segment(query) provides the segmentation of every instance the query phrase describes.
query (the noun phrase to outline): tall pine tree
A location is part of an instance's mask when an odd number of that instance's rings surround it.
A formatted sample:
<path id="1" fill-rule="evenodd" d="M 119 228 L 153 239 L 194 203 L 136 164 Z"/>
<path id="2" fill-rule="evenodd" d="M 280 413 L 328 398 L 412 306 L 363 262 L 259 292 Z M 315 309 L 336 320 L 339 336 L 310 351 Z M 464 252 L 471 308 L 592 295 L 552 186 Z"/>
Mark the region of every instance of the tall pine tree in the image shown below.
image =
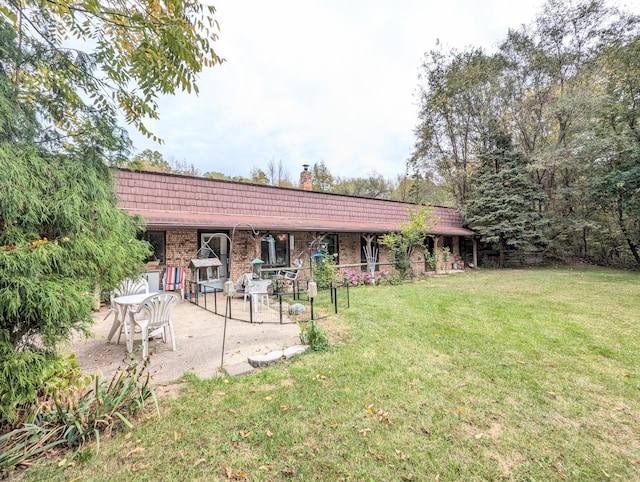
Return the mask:
<path id="1" fill-rule="evenodd" d="M 494 245 L 499 251 L 499 265 L 503 268 L 507 249 L 534 251 L 543 248 L 547 242 L 544 236 L 544 230 L 548 223 L 542 212 L 541 208 L 546 199 L 544 192 L 533 180 L 528 168 L 526 158 L 520 153 L 514 151 L 510 136 L 500 131 L 494 131 L 486 141 L 486 147 L 479 155 L 481 165 L 471 178 L 471 195 L 466 208 L 466 220 L 471 228 L 480 233 L 484 242 Z"/>

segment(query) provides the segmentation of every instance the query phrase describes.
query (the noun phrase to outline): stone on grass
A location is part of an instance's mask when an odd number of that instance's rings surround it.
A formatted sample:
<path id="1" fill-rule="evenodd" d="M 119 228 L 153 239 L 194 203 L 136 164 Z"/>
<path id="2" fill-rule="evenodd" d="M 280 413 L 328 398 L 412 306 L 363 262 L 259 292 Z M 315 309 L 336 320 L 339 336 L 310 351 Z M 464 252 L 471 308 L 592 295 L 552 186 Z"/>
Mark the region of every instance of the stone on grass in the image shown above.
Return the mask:
<path id="1" fill-rule="evenodd" d="M 292 304 L 294 305 L 289 306 L 288 311 L 289 315 L 299 315 L 305 312 L 307 308 L 303 305 L 299 303 Z"/>
<path id="2" fill-rule="evenodd" d="M 262 367 L 266 367 L 272 365 L 278 361 L 283 357 L 283 352 L 279 350 L 268 353 L 267 355 L 258 355 L 250 357 L 248 359 L 249 364 L 255 368 Z"/>
<path id="3" fill-rule="evenodd" d="M 310 348 L 309 345 L 295 345 L 285 349 L 283 353 L 284 358 L 288 359 L 291 358 L 296 355 L 301 354 L 308 350 Z"/>

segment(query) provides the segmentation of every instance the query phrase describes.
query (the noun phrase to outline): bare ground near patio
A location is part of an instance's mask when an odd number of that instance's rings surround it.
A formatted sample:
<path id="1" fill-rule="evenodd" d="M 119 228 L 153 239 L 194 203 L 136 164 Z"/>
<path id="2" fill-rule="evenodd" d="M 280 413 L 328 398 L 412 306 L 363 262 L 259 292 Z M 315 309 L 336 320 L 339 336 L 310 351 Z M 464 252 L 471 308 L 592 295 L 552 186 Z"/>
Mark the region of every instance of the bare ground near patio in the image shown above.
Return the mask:
<path id="1" fill-rule="evenodd" d="M 150 341 L 150 371 L 153 385 L 167 385 L 185 373 L 192 373 L 201 378 L 209 378 L 220 375 L 224 325 L 224 317 L 211 313 L 185 300 L 173 308 L 172 315 L 176 339 L 176 352 L 172 351 L 170 339 L 164 344 L 160 338 Z M 296 323 L 251 323 L 228 319 L 226 328 L 224 362 L 224 369 L 231 375 L 241 375 L 249 372 L 253 369 L 246 360 L 250 356 L 267 354 L 299 343 L 300 329 Z M 84 375 L 102 372 L 109 380 L 129 358 L 123 334 L 119 344 L 107 341 L 107 337 L 113 321 L 113 313 L 107 316 L 110 310 L 104 305 L 95 315 L 94 338 L 76 339 L 64 351 L 73 351 Z M 134 355 L 138 360 L 141 356 L 140 339 L 134 342 Z M 232 310 L 242 310 L 242 301 L 234 298 Z M 255 321 L 261 320 L 261 313 L 256 313 Z"/>

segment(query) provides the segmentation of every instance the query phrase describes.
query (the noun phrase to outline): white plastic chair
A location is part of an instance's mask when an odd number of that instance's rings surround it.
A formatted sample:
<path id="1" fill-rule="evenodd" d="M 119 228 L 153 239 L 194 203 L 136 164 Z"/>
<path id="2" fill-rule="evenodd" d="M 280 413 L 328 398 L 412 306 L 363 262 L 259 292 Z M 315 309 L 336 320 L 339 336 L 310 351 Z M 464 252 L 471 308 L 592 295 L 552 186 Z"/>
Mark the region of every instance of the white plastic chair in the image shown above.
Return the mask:
<path id="1" fill-rule="evenodd" d="M 118 336 L 117 344 L 119 344 L 123 330 L 127 330 L 127 323 L 125 323 L 126 308 L 114 302 L 114 298 L 142 293 L 149 293 L 149 286 L 147 280 L 143 277 L 137 278 L 125 278 L 120 283 L 112 292 L 110 296 L 110 301 L 113 313 L 114 313 L 114 320 L 107 339 L 109 342 L 114 336 L 116 331 L 120 330 Z"/>
<path id="2" fill-rule="evenodd" d="M 247 298 L 250 296 L 252 297 L 251 301 L 254 306 L 254 311 L 258 311 L 259 306 L 262 302 L 269 308 L 270 306 L 268 288 L 271 283 L 271 280 L 251 280 L 245 287 L 243 306 L 243 311 L 245 311 Z"/>
<path id="3" fill-rule="evenodd" d="M 149 354 L 149 339 L 161 333 L 164 344 L 166 342 L 168 328 L 172 343 L 172 350 L 176 351 L 176 343 L 173 325 L 171 318 L 171 310 L 179 303 L 180 299 L 179 295 L 173 292 L 169 293 L 162 293 L 152 294 L 135 307 L 129 310 L 129 316 L 133 317 L 135 324 L 140 326 L 141 330 L 143 351 L 143 358 L 147 358 Z"/>

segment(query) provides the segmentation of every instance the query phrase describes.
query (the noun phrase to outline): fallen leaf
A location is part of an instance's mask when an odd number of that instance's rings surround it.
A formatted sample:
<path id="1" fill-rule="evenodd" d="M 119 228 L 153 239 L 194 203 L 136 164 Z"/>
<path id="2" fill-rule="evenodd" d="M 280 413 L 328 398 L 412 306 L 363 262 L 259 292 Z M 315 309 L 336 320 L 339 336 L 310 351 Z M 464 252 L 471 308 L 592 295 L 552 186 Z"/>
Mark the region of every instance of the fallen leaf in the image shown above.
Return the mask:
<path id="1" fill-rule="evenodd" d="M 58 463 L 58 467 L 61 467 L 66 463 L 67 459 L 65 458 L 64 458 Z"/>
<path id="2" fill-rule="evenodd" d="M 369 428 L 365 429 L 364 429 L 359 432 L 361 434 L 364 436 L 366 436 L 370 431 L 371 433 L 371 429 L 367 429 Z"/>
<path id="3" fill-rule="evenodd" d="M 265 431 L 266 436 L 268 437 L 272 437 L 272 435 L 273 435 L 271 431 L 267 428 Z"/>
<path id="4" fill-rule="evenodd" d="M 271 396 L 267 396 L 266 395 L 265 400 L 269 401 L 273 399 L 272 398 Z"/>
<path id="5" fill-rule="evenodd" d="M 240 431 L 240 434 L 242 438 L 247 438 L 253 433 L 250 431 L 246 433 L 242 432 L 244 431 Z"/>
<path id="6" fill-rule="evenodd" d="M 133 454 L 138 453 L 144 452 L 145 448 L 143 447 L 137 447 L 131 450 L 131 451 L 127 453 L 127 457 Z"/>
<path id="7" fill-rule="evenodd" d="M 282 470 L 283 475 L 284 475 L 289 478 L 294 478 L 298 476 L 298 472 L 297 469 L 293 468 L 286 468 Z"/>
<path id="8" fill-rule="evenodd" d="M 631 462 L 630 460 L 631 464 L 636 465 L 640 465 L 640 460 L 631 460 Z"/>
<path id="9" fill-rule="evenodd" d="M 370 449 L 369 450 L 370 454 L 376 459 L 380 461 L 381 461 L 385 460 L 384 456 L 377 454 Z"/>
<path id="10" fill-rule="evenodd" d="M 202 463 L 206 462 L 206 459 L 204 458 L 202 458 L 198 460 L 194 463 L 194 467 L 196 467 Z"/>
<path id="11" fill-rule="evenodd" d="M 125 440 L 127 440 L 131 438 L 132 434 L 133 433 L 129 432 L 125 435 L 124 439 L 125 437 Z"/>
<path id="12" fill-rule="evenodd" d="M 179 433 L 176 431 L 174 431 L 174 441 L 178 441 L 180 437 Z"/>

